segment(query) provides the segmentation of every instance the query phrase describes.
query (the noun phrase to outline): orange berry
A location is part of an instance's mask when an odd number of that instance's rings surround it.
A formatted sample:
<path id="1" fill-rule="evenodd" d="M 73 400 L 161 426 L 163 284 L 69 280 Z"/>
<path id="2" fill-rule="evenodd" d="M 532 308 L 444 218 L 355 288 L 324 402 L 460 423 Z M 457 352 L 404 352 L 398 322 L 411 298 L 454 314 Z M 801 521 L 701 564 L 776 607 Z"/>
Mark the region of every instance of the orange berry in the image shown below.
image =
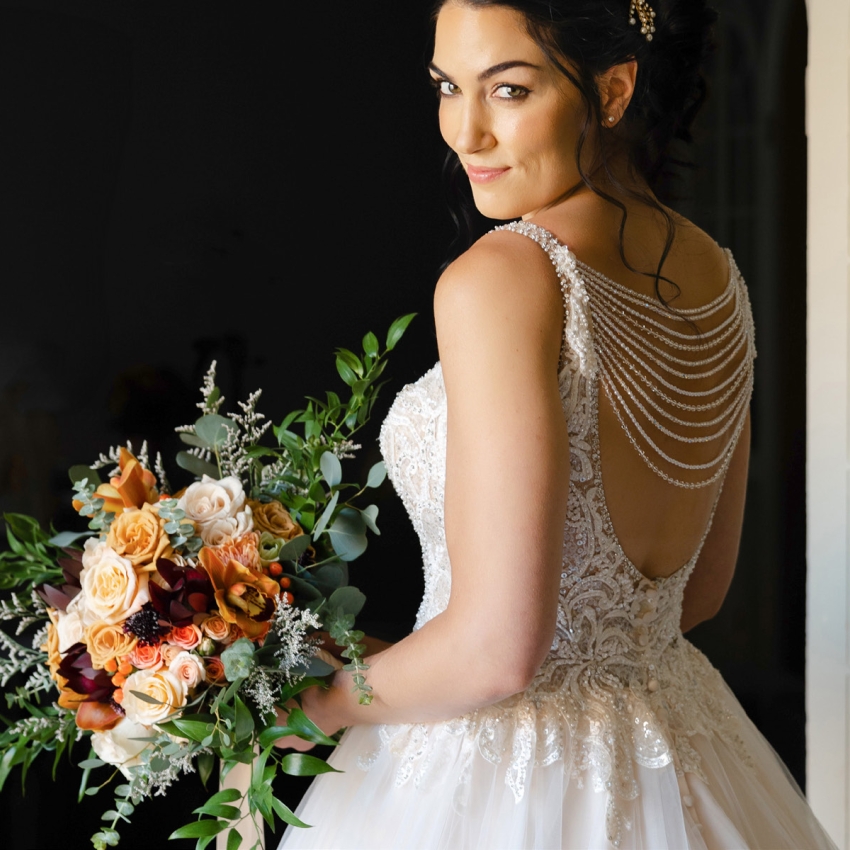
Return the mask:
<path id="1" fill-rule="evenodd" d="M 280 586 L 284 589 L 288 589 L 291 585 L 291 580 L 289 576 L 282 576 L 279 580 Z"/>
<path id="2" fill-rule="evenodd" d="M 269 574 L 276 577 L 281 575 L 283 569 L 281 564 L 277 562 L 272 562 L 274 563 L 269 564 L 268 569 Z"/>
<path id="3" fill-rule="evenodd" d="M 124 698 L 124 693 L 122 689 L 118 687 L 113 693 L 112 698 L 116 703 L 121 704 Z"/>
<path id="4" fill-rule="evenodd" d="M 126 680 L 126 675 L 118 673 L 113 676 L 112 680 L 112 684 L 120 688 L 125 684 Z"/>
<path id="5" fill-rule="evenodd" d="M 133 671 L 133 666 L 130 662 L 126 660 L 122 660 L 118 668 L 118 673 L 126 677 Z"/>
<path id="6" fill-rule="evenodd" d="M 159 501 L 163 501 L 171 499 L 173 497 L 169 494 L 165 493 L 161 493 L 158 498 L 159 498 Z"/>
<path id="7" fill-rule="evenodd" d="M 294 603 L 294 597 L 292 593 L 285 591 L 282 595 L 287 603 L 290 605 Z"/>
<path id="8" fill-rule="evenodd" d="M 104 668 L 106 672 L 111 674 L 116 672 L 118 668 L 117 662 L 115 658 L 109 658 L 105 663 Z"/>

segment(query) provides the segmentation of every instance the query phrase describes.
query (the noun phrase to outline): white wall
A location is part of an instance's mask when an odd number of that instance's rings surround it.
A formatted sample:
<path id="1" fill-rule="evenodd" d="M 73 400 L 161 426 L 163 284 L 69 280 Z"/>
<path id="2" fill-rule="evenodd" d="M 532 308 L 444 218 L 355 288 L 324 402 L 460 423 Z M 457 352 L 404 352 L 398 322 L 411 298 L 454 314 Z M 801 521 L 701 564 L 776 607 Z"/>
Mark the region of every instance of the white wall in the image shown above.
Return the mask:
<path id="1" fill-rule="evenodd" d="M 848 141 L 850 121 L 850 0 L 808 0 L 809 30 L 809 65 L 807 83 L 807 128 L 809 148 L 808 317 L 808 454 L 807 477 L 808 539 L 807 657 L 807 792 L 813 808 L 840 848 L 850 849 L 850 746 L 848 742 L 850 683 L 850 657 L 848 653 L 848 525 L 850 466 L 850 439 L 848 369 L 848 260 L 850 244 L 850 173 L 848 169 Z"/>

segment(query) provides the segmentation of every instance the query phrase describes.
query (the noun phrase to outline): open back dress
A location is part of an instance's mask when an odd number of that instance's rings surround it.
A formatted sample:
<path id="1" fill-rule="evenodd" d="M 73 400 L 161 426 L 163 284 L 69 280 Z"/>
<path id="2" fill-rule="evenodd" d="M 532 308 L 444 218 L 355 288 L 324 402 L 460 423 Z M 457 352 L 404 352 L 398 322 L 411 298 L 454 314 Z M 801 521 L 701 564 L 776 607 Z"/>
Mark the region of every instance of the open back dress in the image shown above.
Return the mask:
<path id="1" fill-rule="evenodd" d="M 635 446 L 648 445 L 634 406 L 661 420 L 660 408 L 687 424 L 690 409 L 706 410 L 708 431 L 726 429 L 725 453 L 705 474 L 705 480 L 722 480 L 742 427 L 752 388 L 754 329 L 746 287 L 730 255 L 728 288 L 713 304 L 683 314 L 694 321 L 726 307 L 726 318 L 703 339 L 712 344 L 700 375 L 710 375 L 737 350 L 739 367 L 707 393 L 685 390 L 669 375 L 686 374 L 695 361 L 675 353 L 688 346 L 686 330 L 667 336 L 659 304 L 613 282 L 583 264 L 549 232 L 527 222 L 506 227 L 536 241 L 551 257 L 564 293 L 566 317 L 559 388 L 569 432 L 571 465 L 556 632 L 550 651 L 527 691 L 444 723 L 359 726 L 348 729 L 329 762 L 344 774 L 324 774 L 315 780 L 296 812 L 312 829 L 287 829 L 281 848 L 440 850 L 709 850 L 834 848 L 786 769 L 706 657 L 683 637 L 680 627 L 684 591 L 711 525 L 690 560 L 668 578 L 648 579 L 629 561 L 614 531 L 602 487 L 597 402 L 601 381 L 624 428 L 635 436 Z M 381 429 L 381 448 L 392 480 L 422 541 L 425 587 L 416 629 L 448 605 L 452 577 L 443 524 L 446 453 L 446 398 L 440 363 L 400 391 Z"/>

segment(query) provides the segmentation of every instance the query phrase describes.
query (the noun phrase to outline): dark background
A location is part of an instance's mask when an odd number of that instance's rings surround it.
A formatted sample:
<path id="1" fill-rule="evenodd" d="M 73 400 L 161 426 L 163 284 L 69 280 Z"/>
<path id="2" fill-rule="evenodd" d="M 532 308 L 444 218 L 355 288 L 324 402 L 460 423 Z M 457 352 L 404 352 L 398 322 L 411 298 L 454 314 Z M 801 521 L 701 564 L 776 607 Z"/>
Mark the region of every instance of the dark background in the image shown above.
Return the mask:
<path id="1" fill-rule="evenodd" d="M 424 71 L 428 4 L 416 0 L 265 5 L 139 0 L 0 2 L 0 235 L 0 510 L 31 513 L 60 527 L 77 527 L 66 469 L 128 439 L 162 450 L 173 483 L 179 486 L 174 426 L 195 420 L 197 389 L 211 359 L 218 359 L 220 384 L 230 404 L 262 386 L 261 409 L 276 422 L 306 395 L 341 388 L 332 357 L 335 346 L 356 347 L 367 329 L 383 333 L 395 316 L 420 313 L 389 363 L 391 377 L 354 465 L 365 469 L 377 459 L 376 432 L 394 392 L 429 368 L 437 357 L 431 313 L 431 291 L 452 234 L 439 181 L 443 148 L 435 125 L 436 105 Z M 690 635 L 712 659 L 800 782 L 804 783 L 804 648 L 805 150 L 803 90 L 806 38 L 804 0 L 721 0 L 720 48 L 711 66 L 712 94 L 692 156 L 701 168 L 679 183 L 680 209 L 733 251 L 750 287 L 758 332 L 753 458 L 744 541 L 737 576 L 722 614 Z M 83 849 L 112 798 L 75 801 L 79 770 L 63 763 L 54 785 L 46 763 L 32 768 L 23 798 L 16 772 L 0 796 L 4 847 Z M 370 599 L 363 617 L 375 633 L 393 640 L 410 630 L 421 591 L 418 544 L 399 503 L 386 486 L 379 495 L 381 534 L 351 573 Z M 156 848 L 206 796 L 191 777 L 140 809 L 120 846 Z M 279 792 L 293 807 L 304 784 L 286 779 Z M 516 496 L 505 486 L 506 509 Z"/>

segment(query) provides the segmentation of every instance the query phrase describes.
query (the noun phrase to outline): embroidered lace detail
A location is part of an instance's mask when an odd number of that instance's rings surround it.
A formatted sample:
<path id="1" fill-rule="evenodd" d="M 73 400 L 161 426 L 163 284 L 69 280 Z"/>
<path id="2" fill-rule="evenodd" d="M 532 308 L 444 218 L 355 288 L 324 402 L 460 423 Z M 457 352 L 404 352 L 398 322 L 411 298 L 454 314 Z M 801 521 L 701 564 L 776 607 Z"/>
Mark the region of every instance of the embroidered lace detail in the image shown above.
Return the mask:
<path id="1" fill-rule="evenodd" d="M 695 735 L 716 736 L 736 751 L 742 762 L 751 764 L 733 714 L 726 708 L 723 680 L 703 655 L 681 636 L 680 625 L 684 588 L 695 565 L 711 522 L 692 558 L 672 576 L 650 581 L 626 557 L 614 532 L 602 489 L 598 426 L 598 367 L 593 341 L 593 322 L 581 277 L 575 275 L 575 257 L 546 231 L 542 231 L 562 282 L 567 310 L 560 382 L 561 398 L 570 436 L 571 482 L 564 532 L 564 554 L 555 639 L 531 686 L 524 693 L 445 723 L 380 727 L 381 744 L 398 757 L 397 784 L 441 782 L 441 758 L 460 751 L 462 764 L 469 767 L 476 753 L 492 763 L 506 765 L 505 780 L 518 801 L 525 795 L 528 766 L 561 766 L 570 780 L 608 794 L 607 835 L 614 847 L 631 826 L 622 803 L 639 795 L 634 765 L 652 768 L 675 766 L 683 796 L 688 797 L 687 774 L 705 777 L 690 739 Z M 381 429 L 381 449 L 392 481 L 404 503 L 421 542 L 426 590 L 416 620 L 416 629 L 446 608 L 452 579 L 443 527 L 447 401 L 439 362 L 418 381 L 401 389 Z M 377 753 L 363 755 L 361 766 L 367 770 Z M 462 807 L 466 791 L 459 787 L 455 803 Z M 539 227 L 524 235 L 541 236 Z"/>

